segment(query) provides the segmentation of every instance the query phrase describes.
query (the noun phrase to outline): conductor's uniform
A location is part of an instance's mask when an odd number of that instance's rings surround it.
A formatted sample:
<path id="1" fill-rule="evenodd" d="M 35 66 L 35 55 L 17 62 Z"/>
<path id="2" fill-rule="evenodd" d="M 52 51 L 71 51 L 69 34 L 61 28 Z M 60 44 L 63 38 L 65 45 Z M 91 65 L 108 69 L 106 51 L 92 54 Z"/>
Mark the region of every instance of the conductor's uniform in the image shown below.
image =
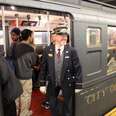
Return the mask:
<path id="1" fill-rule="evenodd" d="M 75 82 L 80 81 L 82 78 L 82 72 L 81 67 L 78 56 L 76 50 L 72 47 L 68 45 L 65 45 L 63 49 L 62 47 L 61 50 L 55 50 L 58 49 L 54 46 L 56 45 L 50 45 L 44 49 L 43 55 L 42 66 L 43 67 L 42 70 L 43 77 L 47 79 L 48 83 L 48 95 L 51 109 L 52 113 L 52 116 L 59 116 L 59 110 L 57 97 L 58 97 L 60 91 L 62 91 L 62 95 L 64 99 L 63 104 L 63 108 L 62 115 L 60 116 L 71 116 L 71 110 L 69 107 L 69 105 L 71 98 L 74 94 L 74 88 Z M 59 33 L 62 34 L 64 33 Z M 58 32 L 57 34 L 59 34 Z M 59 59 L 60 57 L 60 61 Z"/>

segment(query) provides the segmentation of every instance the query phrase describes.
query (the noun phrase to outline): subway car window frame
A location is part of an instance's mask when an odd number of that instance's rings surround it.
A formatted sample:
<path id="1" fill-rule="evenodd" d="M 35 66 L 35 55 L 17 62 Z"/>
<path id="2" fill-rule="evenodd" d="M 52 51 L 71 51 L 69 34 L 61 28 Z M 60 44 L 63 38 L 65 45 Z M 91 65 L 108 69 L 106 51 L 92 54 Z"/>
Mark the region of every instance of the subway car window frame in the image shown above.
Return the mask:
<path id="1" fill-rule="evenodd" d="M 108 36 L 107 45 L 108 43 L 107 48 L 108 49 L 107 56 L 107 69 L 108 67 L 107 72 L 108 74 L 113 73 L 115 73 L 116 71 L 116 34 L 115 36 L 116 32 L 116 26 L 108 26 L 107 30 L 108 28 Z"/>

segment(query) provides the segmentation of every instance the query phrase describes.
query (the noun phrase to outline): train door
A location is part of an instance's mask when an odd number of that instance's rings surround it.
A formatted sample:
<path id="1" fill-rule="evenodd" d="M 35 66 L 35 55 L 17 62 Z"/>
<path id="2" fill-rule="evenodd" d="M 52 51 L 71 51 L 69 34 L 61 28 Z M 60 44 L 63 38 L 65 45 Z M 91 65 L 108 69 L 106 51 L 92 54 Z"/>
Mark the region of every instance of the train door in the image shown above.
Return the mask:
<path id="1" fill-rule="evenodd" d="M 82 60 L 83 74 L 83 85 L 79 84 L 78 85 L 82 87 L 91 86 L 89 85 L 94 84 L 96 83 L 100 80 L 102 80 L 104 79 L 104 75 L 106 75 L 106 60 L 108 59 L 105 59 L 107 54 L 106 50 L 107 46 L 107 40 L 106 42 L 107 36 L 107 26 L 102 24 L 96 24 L 88 22 L 75 21 L 74 29 L 77 30 L 78 27 L 78 31 L 76 31 L 74 35 L 76 39 L 76 37 L 78 37 L 77 40 L 78 41 L 74 40 L 75 47 L 77 48 L 81 61 Z"/>

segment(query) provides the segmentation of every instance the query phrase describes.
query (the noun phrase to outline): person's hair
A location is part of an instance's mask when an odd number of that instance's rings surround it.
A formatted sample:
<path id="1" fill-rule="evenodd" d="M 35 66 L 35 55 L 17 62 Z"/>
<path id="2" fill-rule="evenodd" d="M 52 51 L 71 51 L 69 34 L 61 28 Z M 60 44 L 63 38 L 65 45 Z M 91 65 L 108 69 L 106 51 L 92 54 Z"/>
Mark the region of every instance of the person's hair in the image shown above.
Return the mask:
<path id="1" fill-rule="evenodd" d="M 11 33 L 15 33 L 16 35 L 20 36 L 21 31 L 20 30 L 20 29 L 16 27 L 12 29 L 11 32 Z"/>
<path id="2" fill-rule="evenodd" d="M 21 40 L 28 40 L 29 36 L 31 36 L 33 32 L 32 31 L 28 29 L 24 29 L 21 33 Z"/>
<path id="3" fill-rule="evenodd" d="M 67 39 L 66 43 L 69 43 L 70 41 L 70 37 L 68 33 L 63 33 L 65 34 L 61 34 L 67 37 Z"/>
<path id="4" fill-rule="evenodd" d="M 70 38 L 68 33 L 67 35 L 67 42 L 68 44 L 70 42 Z"/>

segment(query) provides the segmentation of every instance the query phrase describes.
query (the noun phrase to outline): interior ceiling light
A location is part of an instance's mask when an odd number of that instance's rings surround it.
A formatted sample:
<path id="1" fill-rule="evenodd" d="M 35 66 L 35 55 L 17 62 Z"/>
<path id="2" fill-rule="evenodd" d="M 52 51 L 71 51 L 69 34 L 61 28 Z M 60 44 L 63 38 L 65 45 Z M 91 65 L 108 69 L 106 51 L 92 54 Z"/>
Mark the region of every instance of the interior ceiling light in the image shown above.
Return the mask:
<path id="1" fill-rule="evenodd" d="M 15 6 L 11 6 L 11 9 L 14 10 L 17 8 Z"/>

